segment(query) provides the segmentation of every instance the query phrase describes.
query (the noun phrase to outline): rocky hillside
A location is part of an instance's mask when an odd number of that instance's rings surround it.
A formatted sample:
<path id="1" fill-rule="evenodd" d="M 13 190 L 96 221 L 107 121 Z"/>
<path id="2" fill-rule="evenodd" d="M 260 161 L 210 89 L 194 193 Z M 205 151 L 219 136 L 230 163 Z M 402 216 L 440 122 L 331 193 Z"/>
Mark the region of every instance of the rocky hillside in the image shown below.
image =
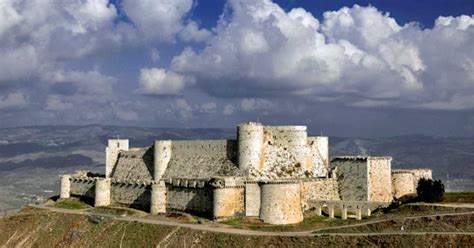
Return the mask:
<path id="1" fill-rule="evenodd" d="M 108 138 L 121 137 L 130 139 L 130 145 L 134 147 L 148 146 L 156 139 L 214 139 L 235 138 L 235 129 L 187 129 L 123 127 L 91 125 L 89 126 L 52 126 L 30 127 L 0 129 L 0 210 L 18 207 L 27 202 L 33 202 L 57 193 L 58 175 L 68 173 L 81 169 L 103 172 L 105 145 Z M 433 168 L 435 177 L 445 179 L 447 173 L 451 174 L 450 189 L 465 190 L 474 190 L 474 137 L 462 138 L 415 136 L 401 136 L 385 138 L 352 138 L 330 137 L 330 156 L 341 155 L 388 155 L 394 157 L 393 168 L 405 168 L 426 167 Z"/>
<path id="2" fill-rule="evenodd" d="M 443 247 L 468 247 L 474 245 L 474 236 L 458 234 L 441 235 L 437 234 L 423 235 L 398 234 L 394 235 L 373 235 L 341 236 L 326 235 L 314 237 L 254 236 L 250 236 L 199 231 L 185 228 L 147 224 L 109 219 L 98 220 L 82 215 L 55 213 L 50 211 L 27 208 L 16 215 L 5 219 L 0 219 L 0 247 L 7 247 L 325 247 L 345 247 L 349 246 L 372 247 L 427 247 L 431 245 Z"/>

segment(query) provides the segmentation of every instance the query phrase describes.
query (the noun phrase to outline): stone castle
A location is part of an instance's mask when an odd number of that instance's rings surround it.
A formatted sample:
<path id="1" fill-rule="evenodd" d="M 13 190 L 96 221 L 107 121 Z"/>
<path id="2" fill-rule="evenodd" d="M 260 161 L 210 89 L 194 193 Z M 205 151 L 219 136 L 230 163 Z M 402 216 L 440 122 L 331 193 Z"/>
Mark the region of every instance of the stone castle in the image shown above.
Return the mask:
<path id="1" fill-rule="evenodd" d="M 391 157 L 345 156 L 329 158 L 328 137 L 308 137 L 306 126 L 265 126 L 259 123 L 247 123 L 237 126 L 237 140 L 156 140 L 150 147 L 138 148 L 129 148 L 129 140 L 121 139 L 109 140 L 106 150 L 105 175 L 98 176 L 87 172 L 77 172 L 73 175 L 62 175 L 60 181 L 60 198 L 78 197 L 93 200 L 95 206 L 125 206 L 149 211 L 153 214 L 172 212 L 186 212 L 214 219 L 222 219 L 244 216 L 256 217 L 270 224 L 288 224 L 302 222 L 304 211 L 315 211 L 320 216 L 324 210 L 330 218 L 334 218 L 336 209 L 343 219 L 348 217 L 348 213 L 354 214 L 358 220 L 376 208 L 390 204 L 393 200 L 403 196 L 416 193 L 416 183 L 421 178 L 431 178 L 431 169 L 391 170 Z"/>

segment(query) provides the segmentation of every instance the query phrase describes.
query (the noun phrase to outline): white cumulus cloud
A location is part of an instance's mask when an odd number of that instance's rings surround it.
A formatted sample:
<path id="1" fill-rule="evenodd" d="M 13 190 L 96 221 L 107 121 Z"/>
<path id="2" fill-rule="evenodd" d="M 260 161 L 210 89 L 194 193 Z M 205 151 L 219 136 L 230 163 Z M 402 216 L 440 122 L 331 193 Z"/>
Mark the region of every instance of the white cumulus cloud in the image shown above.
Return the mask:
<path id="1" fill-rule="evenodd" d="M 472 108 L 474 104 L 474 86 L 473 82 L 474 68 L 474 16 L 438 17 L 433 28 L 422 29 L 416 22 L 401 25 L 387 13 L 382 12 L 372 6 L 364 7 L 356 5 L 325 13 L 320 21 L 301 7 L 287 11 L 269 0 L 229 0 L 229 11 L 224 13 L 213 35 L 203 49 L 186 48 L 172 60 L 171 70 L 193 78 L 198 86 L 211 95 L 251 97 L 270 96 L 287 96 L 319 101 L 333 101 L 346 105 L 366 107 L 377 106 L 388 106 L 406 108 Z"/>
<path id="2" fill-rule="evenodd" d="M 176 73 L 160 68 L 144 68 L 140 70 L 139 81 L 139 92 L 144 94 L 155 95 L 179 95 L 184 87 L 184 77 Z"/>

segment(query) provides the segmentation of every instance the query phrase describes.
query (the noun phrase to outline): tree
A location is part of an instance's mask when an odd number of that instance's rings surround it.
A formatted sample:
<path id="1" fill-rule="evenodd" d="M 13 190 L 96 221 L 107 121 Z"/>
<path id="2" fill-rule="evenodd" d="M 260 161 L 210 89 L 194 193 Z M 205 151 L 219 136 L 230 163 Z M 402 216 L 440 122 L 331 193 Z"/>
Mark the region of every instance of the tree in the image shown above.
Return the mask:
<path id="1" fill-rule="evenodd" d="M 432 203 L 435 202 L 440 202 L 442 199 L 443 195 L 445 191 L 444 188 L 444 184 L 439 180 L 435 180 L 422 178 L 418 181 L 417 192 L 418 198 L 420 201 Z"/>

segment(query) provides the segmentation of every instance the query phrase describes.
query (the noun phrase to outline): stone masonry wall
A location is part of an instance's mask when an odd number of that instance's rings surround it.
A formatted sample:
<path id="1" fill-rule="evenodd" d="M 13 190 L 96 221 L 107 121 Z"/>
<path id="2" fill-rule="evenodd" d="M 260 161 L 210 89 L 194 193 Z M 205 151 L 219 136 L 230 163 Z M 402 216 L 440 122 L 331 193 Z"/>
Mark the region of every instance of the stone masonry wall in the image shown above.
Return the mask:
<path id="1" fill-rule="evenodd" d="M 261 191 L 260 187 L 258 183 L 246 183 L 245 186 L 245 206 L 246 216 L 259 216 L 260 208 L 261 195 Z"/>
<path id="2" fill-rule="evenodd" d="M 393 197 L 392 193 L 391 172 L 391 157 L 368 157 L 368 201 L 379 202 L 388 202 L 392 201 Z"/>
<path id="3" fill-rule="evenodd" d="M 301 184 L 298 182 L 290 183 L 262 183 L 260 219 L 267 223 L 274 224 L 289 224 L 298 223 L 303 220 L 303 212 L 301 204 Z"/>
<path id="4" fill-rule="evenodd" d="M 422 178 L 428 179 L 432 179 L 432 170 L 430 169 L 396 169 L 392 170 L 392 178 L 394 175 L 403 174 L 411 174 L 412 176 L 412 185 L 408 186 L 404 186 L 410 188 L 409 192 L 416 193 L 416 189 L 418 185 L 418 181 Z"/>
<path id="5" fill-rule="evenodd" d="M 82 180 L 72 179 L 71 184 L 71 195 L 74 196 L 83 196 L 91 198 L 95 198 L 95 179 L 91 178 L 86 180 L 87 179 Z"/>
<path id="6" fill-rule="evenodd" d="M 171 178 L 209 178 L 217 176 L 233 176 L 240 175 L 236 161 L 236 153 L 237 145 L 235 140 L 205 140 L 203 141 L 172 141 L 172 148 L 171 157 L 163 178 L 165 180 Z"/>
<path id="7" fill-rule="evenodd" d="M 432 179 L 432 170 L 430 169 L 413 169 L 411 170 L 414 176 L 413 175 L 414 182 L 415 192 L 418 185 L 418 181 L 422 178 L 427 179 Z"/>
<path id="8" fill-rule="evenodd" d="M 315 200 L 332 200 L 330 201 L 341 200 L 338 191 L 338 184 L 336 178 L 326 178 L 324 179 L 316 179 L 308 181 L 303 181 L 301 187 L 301 193 L 302 205 L 304 210 L 308 210 L 310 206 L 309 206 L 308 202 Z"/>
<path id="9" fill-rule="evenodd" d="M 393 172 L 392 170 L 392 189 L 393 195 L 395 198 L 399 198 L 405 195 L 413 194 L 416 193 L 416 189 L 413 184 L 414 180 L 413 175 L 411 172 Z"/>
<path id="10" fill-rule="evenodd" d="M 144 210 L 148 210 L 150 205 L 151 195 L 151 188 L 148 184 L 147 186 L 141 185 L 117 183 L 112 183 L 111 192 L 112 204 L 125 206 Z"/>
<path id="11" fill-rule="evenodd" d="M 203 215 L 207 217 L 212 217 L 213 211 L 213 192 L 212 188 L 208 187 L 200 188 L 196 188 L 176 187 L 172 185 L 167 184 L 167 210 L 184 211 L 197 214 Z"/>
<path id="12" fill-rule="evenodd" d="M 213 219 L 220 219 L 232 217 L 236 215 L 242 215 L 245 211 L 245 196 L 244 187 L 226 187 L 222 188 L 213 188 Z"/>
<path id="13" fill-rule="evenodd" d="M 129 148 L 129 143 L 128 139 L 109 139 L 108 141 L 108 145 L 106 148 L 106 159 L 105 163 L 106 167 L 106 177 L 110 177 L 113 170 L 117 162 L 118 156 L 121 150 L 122 151 L 127 151 Z"/>
<path id="14" fill-rule="evenodd" d="M 121 151 L 118 157 L 117 163 L 115 167 L 112 171 L 112 178 L 117 180 L 128 181 L 140 180 L 149 182 L 149 181 L 153 180 L 154 169 L 153 160 L 153 149 L 148 147 L 144 148 L 134 148 L 127 151 Z"/>
<path id="15" fill-rule="evenodd" d="M 329 159 L 328 141 L 328 137 L 308 137 L 308 145 L 310 150 L 308 156 L 309 160 L 307 163 L 307 167 L 312 170 L 312 177 L 324 177 L 328 175 Z"/>
<path id="16" fill-rule="evenodd" d="M 312 161 L 310 157 L 310 150 L 307 137 L 306 126 L 266 126 L 264 129 L 263 158 L 263 165 L 262 169 L 249 168 L 249 178 L 256 180 L 269 180 L 291 178 L 307 178 L 315 176 L 313 172 L 313 168 Z M 322 174 L 319 170 L 318 175 Z"/>
<path id="17" fill-rule="evenodd" d="M 367 161 L 364 159 L 349 159 L 345 160 L 341 159 L 333 159 L 331 163 L 331 167 L 335 167 L 337 176 L 339 194 L 342 200 L 347 201 L 368 201 L 368 196 L 367 194 L 368 190 L 368 180 Z"/>

